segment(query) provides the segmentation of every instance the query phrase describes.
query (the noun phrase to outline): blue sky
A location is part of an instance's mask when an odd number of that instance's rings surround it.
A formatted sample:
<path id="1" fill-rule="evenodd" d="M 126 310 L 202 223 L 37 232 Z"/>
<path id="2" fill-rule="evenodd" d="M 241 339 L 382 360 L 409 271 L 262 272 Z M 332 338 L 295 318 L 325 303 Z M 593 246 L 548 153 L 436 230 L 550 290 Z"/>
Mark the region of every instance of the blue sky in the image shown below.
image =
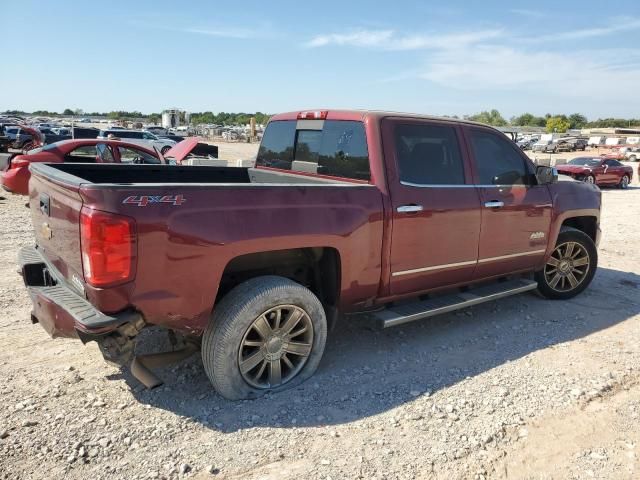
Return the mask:
<path id="1" fill-rule="evenodd" d="M 441 1 L 408 2 L 304 1 L 119 1 L 1 1 L 3 49 L 5 56 L 0 76 L 0 109 L 47 109 L 82 108 L 88 111 L 133 110 L 152 112 L 175 106 L 192 111 L 262 111 L 267 113 L 318 107 L 370 108 L 450 115 L 470 114 L 497 107 L 506 117 L 527 111 L 535 114 L 580 112 L 592 117 L 640 117 L 640 13 L 637 0 L 600 2 L 592 1 L 537 2 Z"/>

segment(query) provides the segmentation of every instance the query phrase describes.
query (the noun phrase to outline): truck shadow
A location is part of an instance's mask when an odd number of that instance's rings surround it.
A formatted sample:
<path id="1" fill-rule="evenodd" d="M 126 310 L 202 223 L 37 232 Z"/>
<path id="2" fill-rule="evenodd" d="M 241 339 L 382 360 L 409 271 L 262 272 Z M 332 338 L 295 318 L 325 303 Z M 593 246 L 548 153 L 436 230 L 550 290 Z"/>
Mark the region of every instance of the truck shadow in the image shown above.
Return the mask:
<path id="1" fill-rule="evenodd" d="M 255 427 L 289 428 L 323 426 L 346 423 L 383 413 L 428 392 L 432 393 L 542 349 L 581 338 L 624 321 L 640 312 L 640 275 L 600 267 L 591 286 L 579 296 L 569 301 L 549 301 L 532 294 L 525 294 L 478 306 L 471 309 L 380 331 L 364 318 L 354 318 L 342 322 L 329 337 L 324 357 L 318 372 L 300 387 L 277 394 L 268 394 L 260 399 L 237 402 L 228 401 L 216 394 L 208 381 L 198 354 L 179 364 L 156 371 L 166 384 L 154 390 L 146 390 L 125 370 L 111 378 L 125 378 L 140 402 L 178 414 L 211 429 L 228 432 Z M 145 342 L 157 352 L 158 342 L 149 342 L 153 334 Z"/>

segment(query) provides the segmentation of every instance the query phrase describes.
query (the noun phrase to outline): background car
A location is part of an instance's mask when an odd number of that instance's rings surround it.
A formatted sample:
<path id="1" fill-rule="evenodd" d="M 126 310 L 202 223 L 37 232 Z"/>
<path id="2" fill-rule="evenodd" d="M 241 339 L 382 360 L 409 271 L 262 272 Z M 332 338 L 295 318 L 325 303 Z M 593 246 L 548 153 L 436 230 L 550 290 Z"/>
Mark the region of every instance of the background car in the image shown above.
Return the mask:
<path id="1" fill-rule="evenodd" d="M 3 188 L 11 192 L 25 195 L 28 194 L 29 164 L 35 162 L 60 163 L 65 162 L 88 163 L 162 163 L 155 150 L 124 142 L 116 141 L 103 141 L 96 139 L 89 140 L 69 140 L 47 145 L 31 150 L 26 154 L 17 156 L 11 159 L 6 171 L 0 172 Z"/>
<path id="2" fill-rule="evenodd" d="M 13 157 L 4 170 L 0 172 L 0 179 L 4 189 L 11 192 L 24 195 L 28 195 L 28 181 L 30 177 L 29 165 L 34 162 L 57 163 L 71 162 L 76 163 L 121 163 L 144 164 L 178 164 L 192 153 L 196 154 L 200 144 L 197 138 L 192 138 L 177 145 L 175 150 L 166 152 L 171 161 L 167 160 L 153 148 L 141 146 L 130 142 L 117 140 L 103 140 L 95 138 L 92 139 L 66 140 L 31 150 L 27 153 Z"/>
<path id="3" fill-rule="evenodd" d="M 112 128 L 105 130 L 100 130 L 98 137 L 100 139 L 108 139 L 110 135 L 118 139 L 124 139 L 128 142 L 149 148 L 155 147 L 164 154 L 178 143 L 173 140 L 165 138 L 160 138 L 152 133 L 145 131 L 136 130 L 116 129 Z"/>
<path id="4" fill-rule="evenodd" d="M 632 167 L 626 166 L 616 160 L 603 157 L 578 157 L 571 160 L 566 165 L 557 165 L 556 168 L 559 174 L 570 176 L 574 179 L 597 185 L 601 185 L 618 186 L 623 189 L 627 188 L 633 177 L 633 171 Z"/>
<path id="5" fill-rule="evenodd" d="M 606 158 L 618 160 L 623 161 L 632 161 L 632 162 L 640 160 L 640 147 L 635 146 L 627 146 L 616 148 L 611 149 L 611 151 L 603 156 Z"/>

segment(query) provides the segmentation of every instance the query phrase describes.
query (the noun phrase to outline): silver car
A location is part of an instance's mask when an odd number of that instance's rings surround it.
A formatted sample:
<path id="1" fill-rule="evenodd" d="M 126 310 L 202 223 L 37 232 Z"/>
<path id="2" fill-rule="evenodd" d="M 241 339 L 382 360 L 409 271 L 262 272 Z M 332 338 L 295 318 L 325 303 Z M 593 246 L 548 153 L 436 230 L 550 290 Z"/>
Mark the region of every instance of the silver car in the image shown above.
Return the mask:
<path id="1" fill-rule="evenodd" d="M 117 129 L 108 129 L 106 130 L 100 130 L 99 134 L 97 138 L 103 139 L 112 138 L 120 139 L 149 148 L 155 148 L 164 154 L 170 149 L 178 143 L 170 139 L 160 138 L 150 132 L 137 130 Z"/>

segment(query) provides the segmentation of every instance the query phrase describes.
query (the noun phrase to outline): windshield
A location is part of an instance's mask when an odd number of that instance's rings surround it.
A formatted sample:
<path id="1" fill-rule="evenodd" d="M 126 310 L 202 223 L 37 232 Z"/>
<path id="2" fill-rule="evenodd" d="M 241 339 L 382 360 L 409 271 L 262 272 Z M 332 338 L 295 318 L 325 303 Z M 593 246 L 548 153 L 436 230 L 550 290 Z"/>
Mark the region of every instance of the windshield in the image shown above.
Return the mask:
<path id="1" fill-rule="evenodd" d="M 589 158 L 579 157 L 581 158 L 576 158 L 568 162 L 570 165 L 591 166 L 597 166 L 599 165 L 601 161 L 600 159 Z"/>

